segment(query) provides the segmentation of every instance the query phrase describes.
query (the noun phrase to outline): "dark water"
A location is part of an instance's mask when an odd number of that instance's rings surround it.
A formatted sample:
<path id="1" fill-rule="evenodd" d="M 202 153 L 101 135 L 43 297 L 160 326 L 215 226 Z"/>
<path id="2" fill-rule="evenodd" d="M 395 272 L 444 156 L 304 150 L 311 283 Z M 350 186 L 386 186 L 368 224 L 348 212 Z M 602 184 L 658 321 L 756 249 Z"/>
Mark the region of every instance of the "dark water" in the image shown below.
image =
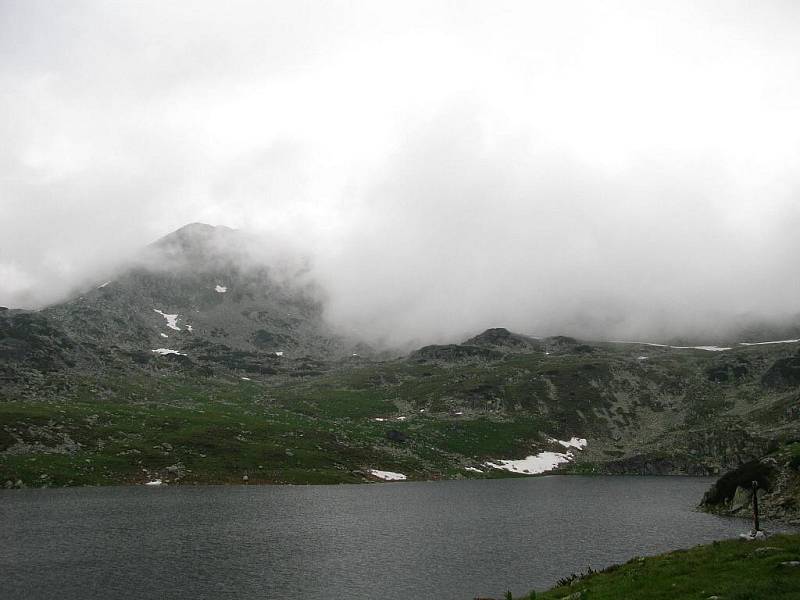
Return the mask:
<path id="1" fill-rule="evenodd" d="M 525 479 L 336 486 L 92 488 L 0 492 L 0 596 L 6 599 L 173 598 L 252 598 L 294 600 L 380 599 L 384 600 L 471 599 L 478 595 L 499 597 L 509 588 L 516 594 L 551 586 L 560 576 L 589 567 L 597 568 L 643 555 L 733 536 L 747 529 L 747 523 L 692 511 L 711 481 L 697 478 L 553 476 Z"/>

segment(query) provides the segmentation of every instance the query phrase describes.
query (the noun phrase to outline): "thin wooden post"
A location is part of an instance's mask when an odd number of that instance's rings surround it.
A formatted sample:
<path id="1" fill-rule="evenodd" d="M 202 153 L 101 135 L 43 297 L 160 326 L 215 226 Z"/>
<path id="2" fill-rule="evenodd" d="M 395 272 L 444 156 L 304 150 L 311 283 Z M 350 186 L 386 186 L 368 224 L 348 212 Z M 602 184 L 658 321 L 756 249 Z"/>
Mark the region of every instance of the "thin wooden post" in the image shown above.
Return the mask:
<path id="1" fill-rule="evenodd" d="M 758 483 L 755 479 L 752 482 L 753 507 L 754 532 L 758 532 L 760 529 L 759 517 L 758 502 L 757 492 L 758 490 Z"/>

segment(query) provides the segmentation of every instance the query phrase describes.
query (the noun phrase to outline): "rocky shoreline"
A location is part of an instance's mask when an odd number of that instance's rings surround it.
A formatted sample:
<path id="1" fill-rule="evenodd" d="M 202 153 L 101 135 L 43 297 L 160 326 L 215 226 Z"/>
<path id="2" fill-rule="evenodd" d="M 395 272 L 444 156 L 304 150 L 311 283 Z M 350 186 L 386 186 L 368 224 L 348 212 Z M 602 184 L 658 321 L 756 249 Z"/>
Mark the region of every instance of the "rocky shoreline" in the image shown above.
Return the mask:
<path id="1" fill-rule="evenodd" d="M 757 482 L 757 494 L 760 514 L 764 519 L 781 521 L 794 525 L 800 525 L 800 442 L 791 442 L 758 460 L 748 462 L 722 476 L 706 493 L 701 503 L 701 509 L 717 514 L 743 517 L 751 515 L 753 499 L 752 482 Z"/>

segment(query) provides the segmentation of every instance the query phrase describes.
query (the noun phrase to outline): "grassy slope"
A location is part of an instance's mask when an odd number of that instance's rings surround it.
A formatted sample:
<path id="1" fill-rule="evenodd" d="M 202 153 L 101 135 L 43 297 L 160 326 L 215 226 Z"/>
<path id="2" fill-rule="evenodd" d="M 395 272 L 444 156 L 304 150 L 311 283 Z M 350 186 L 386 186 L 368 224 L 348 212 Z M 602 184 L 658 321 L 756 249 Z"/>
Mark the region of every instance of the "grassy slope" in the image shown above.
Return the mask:
<path id="1" fill-rule="evenodd" d="M 483 418 L 460 422 L 416 415 L 406 422 L 377 422 L 372 419 L 394 415 L 398 408 L 376 392 L 267 387 L 263 383 L 219 378 L 201 380 L 170 375 L 155 379 L 150 377 L 114 379 L 77 386 L 68 398 L 35 403 L 19 401 L 0 402 L 0 474 L 0 481 L 20 481 L 29 486 L 97 485 L 120 483 L 140 483 L 157 477 L 169 481 L 215 483 L 239 482 L 246 473 L 251 483 L 339 483 L 364 481 L 362 470 L 372 468 L 404 472 L 411 479 L 482 475 L 463 470 L 460 466 L 465 456 L 491 456 L 515 451 L 536 429 L 532 418 L 498 422 Z M 407 442 L 390 442 L 386 432 L 400 426 L 413 438 Z"/>
<path id="2" fill-rule="evenodd" d="M 579 593 L 588 600 L 647 600 L 706 599 L 713 596 L 726 600 L 795 599 L 800 598 L 800 567 L 781 566 L 783 562 L 800 560 L 800 535 L 780 535 L 761 542 L 725 541 L 651 557 L 634 559 L 623 565 L 613 567 L 577 580 L 572 585 L 560 586 L 536 595 L 536 599 L 553 600 Z"/>
<path id="3" fill-rule="evenodd" d="M 574 471 L 601 472 L 608 461 L 642 452 L 647 460 L 678 457 L 679 469 L 723 457 L 735 465 L 741 454 L 753 458 L 776 425 L 784 421 L 784 438 L 796 427 L 797 418 L 786 421 L 782 404 L 793 395 L 761 389 L 758 377 L 775 359 L 794 349 L 753 347 L 738 349 L 728 357 L 700 351 L 673 351 L 647 347 L 648 361 L 637 360 L 641 347 L 609 344 L 587 354 L 545 355 L 541 353 L 509 355 L 501 360 L 448 363 L 407 360 L 334 366 L 316 376 L 254 376 L 248 382 L 233 373 L 209 378 L 166 357 L 145 370 L 108 370 L 91 375 L 31 372 L 12 386 L 0 387 L 0 483 L 21 480 L 26 486 L 136 483 L 155 477 L 191 482 L 234 482 L 246 473 L 252 482 L 323 483 L 364 481 L 362 470 L 372 468 L 404 472 L 412 479 L 498 476 L 502 473 L 480 474 L 464 470 L 488 459 L 519 458 L 548 448 L 543 440 L 546 434 L 566 439 L 573 435 L 591 439 Z M 741 380 L 709 381 L 707 369 L 742 359 L 748 361 L 748 376 Z M 404 443 L 387 440 L 389 430 L 400 429 L 410 440 Z M 177 465 L 179 478 L 165 471 Z M 407 420 L 374 421 L 402 416 Z M 623 472 L 638 472 L 623 464 Z"/>

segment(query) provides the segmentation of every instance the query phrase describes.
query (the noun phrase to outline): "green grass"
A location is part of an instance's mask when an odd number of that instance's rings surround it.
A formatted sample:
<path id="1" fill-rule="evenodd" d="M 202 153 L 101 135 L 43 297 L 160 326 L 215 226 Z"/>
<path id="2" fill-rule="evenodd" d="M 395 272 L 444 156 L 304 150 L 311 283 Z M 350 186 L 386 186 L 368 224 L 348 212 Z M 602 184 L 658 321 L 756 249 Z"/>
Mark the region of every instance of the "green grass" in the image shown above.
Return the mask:
<path id="1" fill-rule="evenodd" d="M 238 482 L 246 472 L 252 482 L 319 483 L 361 481 L 353 470 L 397 461 L 365 444 L 342 442 L 335 423 L 272 406 L 262 406 L 248 402 L 224 402 L 218 399 L 183 397 L 178 405 L 150 403 L 126 404 L 75 401 L 34 404 L 14 402 L 0 403 L 0 421 L 7 431 L 2 441 L 8 450 L 20 437 L 29 447 L 27 452 L 0 454 L 0 476 L 2 480 L 21 481 L 27 485 L 87 485 L 142 482 L 153 477 L 169 478 L 166 468 L 176 464 L 181 467 L 183 483 L 200 482 L 213 483 Z"/>
<path id="2" fill-rule="evenodd" d="M 331 419 L 355 419 L 390 416 L 398 412 L 394 403 L 384 397 L 381 390 L 354 390 L 337 388 L 332 386 L 304 386 L 302 387 L 276 389 L 272 392 L 279 400 L 280 405 L 301 413 Z"/>
<path id="3" fill-rule="evenodd" d="M 800 567 L 785 566 L 780 563 L 800 560 L 800 535 L 778 535 L 759 542 L 746 542 L 738 540 L 729 540 L 652 557 L 634 559 L 625 564 L 608 568 L 601 572 L 582 577 L 568 585 L 561 586 L 535 595 L 538 600 L 553 600 L 576 594 L 587 600 L 649 600 L 706 599 L 715 595 L 724 600 L 787 600 L 800 598 Z"/>
<path id="4" fill-rule="evenodd" d="M 533 452 L 531 442 L 536 437 L 542 422 L 533 417 L 510 420 L 500 420 L 485 418 L 466 420 L 445 420 L 430 418 L 416 419 L 408 424 L 407 430 L 421 443 L 433 445 L 445 451 L 473 458 L 522 458 Z"/>
<path id="5" fill-rule="evenodd" d="M 109 379 L 73 384 L 71 396 L 63 399 L 37 402 L 7 401 L 0 404 L 0 485 L 20 481 L 27 486 L 98 485 L 140 483 L 156 478 L 178 483 L 238 483 L 246 473 L 251 483 L 339 483 L 364 481 L 364 471 L 372 468 L 402 472 L 411 478 L 482 477 L 462 470 L 462 460 L 476 456 L 496 458 L 525 450 L 528 438 L 537 435 L 536 421 L 527 418 L 518 422 L 489 420 L 445 421 L 413 415 L 409 421 L 376 422 L 374 416 L 389 417 L 398 413 L 398 407 L 376 391 L 343 389 L 328 385 L 280 387 L 229 379 L 198 379 L 176 377 Z M 387 433 L 396 427 L 409 435 L 407 442 L 390 441 Z"/>
<path id="6" fill-rule="evenodd" d="M 760 391 L 756 369 L 741 383 L 710 383 L 706 371 L 724 359 L 700 352 L 647 349 L 648 362 L 637 361 L 642 348 L 612 345 L 593 353 L 550 355 L 539 353 L 510 355 L 498 361 L 424 362 L 409 360 L 328 366 L 315 376 L 253 375 L 249 382 L 236 375 L 209 377 L 167 366 L 148 370 L 109 369 L 92 375 L 69 372 L 30 372 L 30 376 L 0 390 L 0 483 L 20 480 L 27 485 L 74 485 L 142 482 L 176 464 L 182 466 L 181 482 L 234 482 L 246 472 L 252 481 L 305 483 L 363 481 L 362 470 L 372 468 L 401 471 L 414 478 L 511 476 L 501 472 L 470 473 L 463 467 L 494 459 L 520 458 L 543 449 L 541 433 L 563 439 L 576 435 L 590 439 L 590 448 L 565 470 L 587 473 L 603 472 L 603 463 L 647 452 L 647 458 L 682 464 L 704 464 L 728 448 L 751 452 L 764 436 L 758 431 L 738 435 L 750 415 L 783 424 L 794 397 Z M 394 428 L 408 437 L 406 442 L 391 441 L 387 435 Z M 764 349 L 746 349 L 735 353 L 758 358 Z M 28 447 L 14 446 L 20 437 Z M 684 433 L 697 432 L 690 440 Z"/>

